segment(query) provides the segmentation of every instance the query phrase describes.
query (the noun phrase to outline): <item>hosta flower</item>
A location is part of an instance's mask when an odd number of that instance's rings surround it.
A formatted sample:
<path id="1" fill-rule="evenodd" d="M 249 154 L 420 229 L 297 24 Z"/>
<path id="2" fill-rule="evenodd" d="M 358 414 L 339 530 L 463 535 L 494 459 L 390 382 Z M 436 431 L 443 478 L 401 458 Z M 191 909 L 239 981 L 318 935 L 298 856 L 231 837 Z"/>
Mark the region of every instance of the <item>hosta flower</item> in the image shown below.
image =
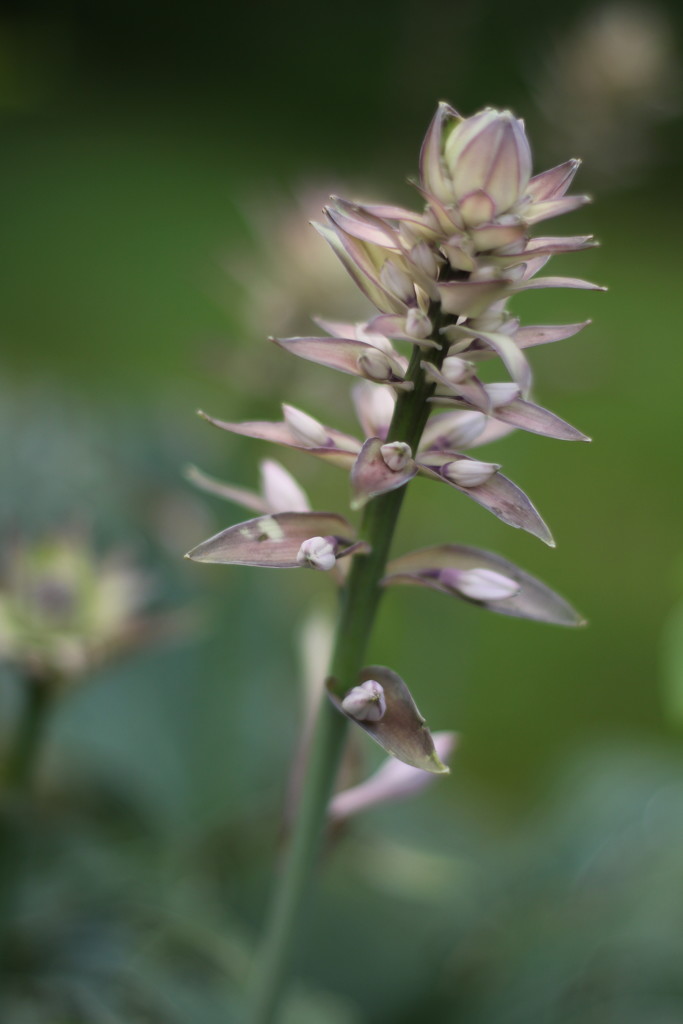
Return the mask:
<path id="1" fill-rule="evenodd" d="M 586 435 L 532 399 L 533 378 L 527 353 L 535 347 L 572 337 L 588 324 L 523 326 L 508 304 L 520 292 L 545 288 L 597 289 L 580 278 L 540 274 L 553 254 L 579 251 L 595 244 L 591 236 L 533 235 L 535 225 L 584 205 L 588 197 L 566 194 L 580 163 L 575 159 L 535 175 L 523 121 L 509 112 L 488 108 L 466 119 L 442 102 L 428 130 L 421 149 L 418 208 L 358 203 L 332 196 L 318 229 L 377 313 L 364 322 L 315 321 L 326 334 L 270 339 L 289 354 L 357 378 L 352 398 L 362 432 L 360 436 L 326 425 L 325 417 L 283 404 L 281 418 L 237 423 L 204 416 L 220 429 L 312 455 L 349 473 L 351 508 L 360 509 L 379 498 L 398 501 L 409 481 L 419 477 L 455 489 L 505 522 L 553 545 L 551 532 L 526 494 L 502 472 L 500 463 L 472 457 L 469 452 L 518 430 L 567 441 L 587 441 Z M 425 548 L 386 564 L 381 515 L 368 514 L 359 534 L 340 516 L 303 507 L 283 509 L 251 502 L 250 507 L 268 514 L 228 528 L 189 552 L 195 560 L 277 567 L 331 569 L 340 557 L 363 558 L 380 539 L 371 587 L 405 584 L 428 587 L 502 614 L 573 626 L 583 622 L 569 604 L 539 581 L 497 555 L 453 543 Z M 331 677 L 327 685 L 335 705 L 396 757 L 431 772 L 444 770 L 405 683 L 387 668 L 364 669 L 356 683 Z M 496 360 L 500 379 L 484 382 L 479 372 L 482 362 Z M 388 528 L 392 531 L 398 508 L 393 505 Z M 344 586 L 343 573 L 332 576 Z"/>

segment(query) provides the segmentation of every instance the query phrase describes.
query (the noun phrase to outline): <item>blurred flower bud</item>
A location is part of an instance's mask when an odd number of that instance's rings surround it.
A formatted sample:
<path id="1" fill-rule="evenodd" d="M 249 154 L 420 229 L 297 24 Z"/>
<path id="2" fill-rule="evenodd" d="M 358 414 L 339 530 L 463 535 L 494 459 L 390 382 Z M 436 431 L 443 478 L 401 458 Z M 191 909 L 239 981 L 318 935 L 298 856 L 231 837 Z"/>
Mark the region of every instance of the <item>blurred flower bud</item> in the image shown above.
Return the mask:
<path id="1" fill-rule="evenodd" d="M 473 374 L 474 364 L 457 356 L 449 356 L 443 362 L 441 371 L 444 377 L 452 384 L 459 384 Z"/>
<path id="2" fill-rule="evenodd" d="M 406 319 L 406 333 L 411 337 L 419 339 L 423 339 L 429 337 L 433 331 L 433 326 L 428 316 L 417 308 L 413 307 L 408 312 Z"/>
<path id="3" fill-rule="evenodd" d="M 360 354 L 357 359 L 357 365 L 362 374 L 369 379 L 378 382 L 386 381 L 391 379 L 393 375 L 392 367 L 386 355 L 378 349 L 374 350 L 371 349 Z"/>
<path id="4" fill-rule="evenodd" d="M 341 706 L 345 713 L 359 721 L 376 722 L 383 718 L 386 711 L 386 704 L 383 687 L 376 680 L 368 680 L 349 691 L 341 702 Z"/>
<path id="5" fill-rule="evenodd" d="M 328 435 L 320 422 L 302 411 L 288 404 L 282 404 L 284 420 L 298 442 L 307 447 L 325 447 L 328 442 Z"/>
<path id="6" fill-rule="evenodd" d="M 500 465 L 473 460 L 463 459 L 449 463 L 445 466 L 443 471 L 448 480 L 459 486 L 467 488 L 475 488 L 485 483 L 500 469 Z"/>
<path id="7" fill-rule="evenodd" d="M 455 198 L 458 202 L 473 193 L 482 192 L 491 201 L 493 208 L 488 218 L 482 213 L 481 220 L 475 216 L 474 222 L 489 219 L 510 209 L 523 196 L 531 175 L 531 155 L 523 124 L 509 111 L 499 111 L 488 108 L 483 111 L 459 123 L 449 134 L 445 147 L 445 161 L 452 181 Z M 483 202 L 482 211 L 487 206 Z"/>
<path id="8" fill-rule="evenodd" d="M 409 275 L 394 263 L 391 259 L 387 259 L 380 270 L 379 277 L 380 282 L 387 291 L 397 298 L 406 303 L 414 303 L 415 299 L 415 289 L 414 284 Z"/>
<path id="9" fill-rule="evenodd" d="M 317 536 L 305 540 L 301 545 L 296 560 L 299 565 L 325 571 L 331 570 L 336 565 L 336 542 L 333 538 Z"/>
<path id="10" fill-rule="evenodd" d="M 380 450 L 383 460 L 390 470 L 397 472 L 403 471 L 412 458 L 412 452 L 411 448 L 407 443 L 401 442 L 393 442 L 382 445 Z"/>
<path id="11" fill-rule="evenodd" d="M 11 550 L 0 587 L 0 657 L 17 665 L 25 675 L 42 680 L 69 681 L 111 657 L 143 635 L 140 609 L 149 597 L 149 584 L 142 575 L 121 560 L 97 558 L 86 541 L 76 536 L 66 536 L 34 543 L 18 545 Z"/>

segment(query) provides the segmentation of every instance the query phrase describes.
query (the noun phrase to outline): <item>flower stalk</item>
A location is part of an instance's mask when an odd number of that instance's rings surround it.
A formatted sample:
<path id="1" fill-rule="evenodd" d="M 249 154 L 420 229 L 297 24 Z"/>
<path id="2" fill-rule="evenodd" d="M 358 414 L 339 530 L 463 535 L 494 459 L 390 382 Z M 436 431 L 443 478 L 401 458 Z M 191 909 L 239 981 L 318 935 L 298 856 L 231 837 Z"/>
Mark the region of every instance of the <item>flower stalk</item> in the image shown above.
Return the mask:
<path id="1" fill-rule="evenodd" d="M 250 1024 L 270 1024 L 276 1019 L 292 950 L 292 937 L 296 931 L 324 832 L 328 806 L 344 750 L 348 723 L 323 693 L 316 719 L 308 762 L 293 831 L 271 910 L 270 920 L 260 952 L 256 959 L 249 985 Z M 383 590 L 379 584 L 385 572 L 389 553 L 405 492 L 404 487 L 379 496 L 365 506 L 360 533 L 370 546 L 370 553 L 354 557 L 347 582 L 341 593 L 341 609 L 329 674 L 340 682 L 343 690 L 349 690 L 363 663 Z M 389 440 L 404 442 L 416 450 L 430 410 L 427 401 L 436 386 L 425 375 L 420 352 L 417 348 L 405 377 L 416 385 L 413 390 L 402 392 L 398 398 L 388 435 Z M 431 359 L 437 367 L 446 354 L 441 348 L 434 348 Z"/>

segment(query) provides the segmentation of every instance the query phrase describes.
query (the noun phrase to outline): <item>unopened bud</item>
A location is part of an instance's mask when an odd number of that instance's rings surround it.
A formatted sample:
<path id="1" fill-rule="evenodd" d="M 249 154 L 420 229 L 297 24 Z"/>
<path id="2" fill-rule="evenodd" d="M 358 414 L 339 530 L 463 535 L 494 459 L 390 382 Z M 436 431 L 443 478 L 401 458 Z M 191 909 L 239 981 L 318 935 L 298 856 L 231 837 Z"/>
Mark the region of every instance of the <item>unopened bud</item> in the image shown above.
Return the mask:
<path id="1" fill-rule="evenodd" d="M 412 247 L 409 254 L 411 261 L 429 277 L 434 279 L 438 276 L 439 265 L 433 250 L 426 242 L 422 241 Z"/>
<path id="2" fill-rule="evenodd" d="M 353 688 L 347 693 L 342 702 L 341 707 L 348 715 L 357 720 L 373 722 L 378 721 L 383 717 L 386 711 L 386 703 L 383 686 L 375 680 L 368 680 Z"/>
<path id="3" fill-rule="evenodd" d="M 382 286 L 391 294 L 402 301 L 408 303 L 414 302 L 415 298 L 415 292 L 414 283 L 408 274 L 394 263 L 391 259 L 387 259 L 380 270 L 379 276 Z"/>
<path id="4" fill-rule="evenodd" d="M 476 411 L 464 411 L 457 418 L 451 428 L 438 437 L 439 447 L 446 449 L 459 449 L 469 447 L 482 433 L 486 427 L 487 419 L 486 414 Z"/>
<path id="5" fill-rule="evenodd" d="M 372 381 L 381 382 L 391 379 L 393 373 L 391 365 L 386 355 L 378 349 L 370 349 L 361 353 L 357 359 L 357 365 L 362 374 Z"/>
<path id="6" fill-rule="evenodd" d="M 442 374 L 451 384 L 457 384 L 467 379 L 474 372 L 474 364 L 457 356 L 450 356 L 443 360 L 442 369 Z"/>
<path id="7" fill-rule="evenodd" d="M 297 556 L 297 563 L 301 566 L 305 566 L 324 571 L 332 570 L 336 562 L 336 540 L 327 537 L 317 536 L 307 539 L 302 543 Z"/>
<path id="8" fill-rule="evenodd" d="M 499 382 L 485 385 L 485 389 L 494 408 L 502 407 L 512 402 L 520 396 L 520 389 L 518 385 L 512 382 Z"/>
<path id="9" fill-rule="evenodd" d="M 383 460 L 389 469 L 395 472 L 400 472 L 405 468 L 412 458 L 412 452 L 411 448 L 407 443 L 401 442 L 393 442 L 382 445 L 380 450 Z"/>
<path id="10" fill-rule="evenodd" d="M 531 175 L 531 154 L 522 121 L 515 118 L 510 111 L 499 111 L 489 108 L 458 124 L 448 137 L 445 148 L 445 160 L 452 181 L 455 198 L 459 200 L 473 192 L 484 191 L 494 203 L 494 216 L 507 211 L 523 196 Z"/>
<path id="11" fill-rule="evenodd" d="M 520 592 L 521 587 L 516 581 L 493 570 L 482 568 L 476 568 L 469 570 L 443 570 L 440 575 L 441 581 L 471 600 L 485 602 L 502 600 L 513 596 Z"/>
<path id="12" fill-rule="evenodd" d="M 500 465 L 473 460 L 463 459 L 449 463 L 444 467 L 443 472 L 448 480 L 459 486 L 467 488 L 475 488 L 485 483 L 500 469 Z"/>
<path id="13" fill-rule="evenodd" d="M 405 324 L 406 328 L 406 334 L 410 337 L 418 339 L 424 339 L 431 335 L 433 328 L 432 322 L 426 314 L 417 308 L 413 307 L 408 311 Z"/>
<path id="14" fill-rule="evenodd" d="M 328 443 L 328 436 L 322 424 L 311 416 L 292 406 L 283 403 L 283 411 L 285 422 L 298 442 L 307 447 L 325 447 Z"/>

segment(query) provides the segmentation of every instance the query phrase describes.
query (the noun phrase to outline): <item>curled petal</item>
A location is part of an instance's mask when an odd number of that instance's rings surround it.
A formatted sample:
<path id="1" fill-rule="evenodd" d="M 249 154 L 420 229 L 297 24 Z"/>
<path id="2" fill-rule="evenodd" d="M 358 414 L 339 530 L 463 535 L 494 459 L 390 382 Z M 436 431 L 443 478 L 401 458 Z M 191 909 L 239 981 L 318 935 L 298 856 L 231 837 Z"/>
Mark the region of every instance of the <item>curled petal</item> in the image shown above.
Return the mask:
<path id="1" fill-rule="evenodd" d="M 524 210 L 523 216 L 527 224 L 531 225 L 575 210 L 591 202 L 590 197 L 585 195 L 578 196 L 571 196 L 543 201 L 535 202 Z"/>
<path id="2" fill-rule="evenodd" d="M 314 538 L 324 538 L 333 543 L 337 559 L 349 551 L 353 545 L 356 550 L 353 528 L 342 517 L 331 513 L 306 512 L 302 513 L 287 512 L 263 516 L 230 527 L 198 545 L 187 554 L 186 558 L 199 562 L 246 565 L 276 568 L 296 568 L 301 566 L 300 553 L 303 543 Z"/>
<path id="3" fill-rule="evenodd" d="M 391 757 L 384 761 L 372 775 L 362 782 L 348 789 L 338 793 L 332 798 L 328 810 L 330 818 L 335 821 L 341 821 L 375 806 L 416 795 L 433 781 L 433 775 L 415 768 Z M 455 732 L 442 731 L 433 733 L 433 739 L 437 755 L 446 765 L 457 746 L 458 736 Z"/>
<path id="4" fill-rule="evenodd" d="M 448 584 L 448 570 L 467 571 L 477 569 L 489 569 L 515 581 L 520 588 L 517 593 L 502 599 L 475 602 L 488 609 L 503 614 L 562 626 L 575 627 L 585 625 L 585 620 L 563 598 L 537 579 L 498 555 L 467 546 L 453 545 L 443 545 L 419 550 L 389 562 L 387 575 L 381 583 L 386 586 L 402 584 L 420 585 L 465 599 L 464 595 Z"/>
<path id="5" fill-rule="evenodd" d="M 357 439 L 328 427 L 324 428 L 326 433 L 327 443 L 319 446 L 303 444 L 286 422 L 256 421 L 246 421 L 241 424 L 218 420 L 200 411 L 199 415 L 213 425 L 232 433 L 266 441 L 307 452 L 344 468 L 351 468 L 362 445 Z"/>
<path id="6" fill-rule="evenodd" d="M 356 509 L 363 507 L 371 498 L 403 486 L 418 473 L 417 466 L 413 458 L 407 458 L 401 468 L 397 470 L 391 469 L 382 453 L 383 441 L 376 436 L 365 441 L 351 472 L 351 482 L 353 493 L 351 508 Z"/>
<path id="7" fill-rule="evenodd" d="M 534 177 L 529 181 L 526 191 L 530 199 L 535 203 L 547 200 L 557 199 L 565 195 L 581 163 L 580 159 L 570 159 L 564 163 L 539 174 Z"/>
<path id="8" fill-rule="evenodd" d="M 377 382 L 405 385 L 404 378 L 401 365 L 396 354 L 360 341 L 340 338 L 325 338 L 299 337 L 285 339 L 273 338 L 269 339 L 285 350 L 302 358 L 356 376 L 364 377 Z"/>
<path id="9" fill-rule="evenodd" d="M 552 547 L 556 545 L 547 526 L 527 496 L 511 480 L 497 472 L 492 475 L 484 482 L 474 487 L 465 487 L 455 481 L 449 473 L 449 468 L 455 462 L 465 460 L 471 462 L 477 461 L 457 453 L 444 451 L 422 453 L 418 460 L 420 472 L 433 479 L 440 480 L 460 491 L 491 512 L 502 521 L 515 528 L 523 529 Z"/>
<path id="10" fill-rule="evenodd" d="M 404 763 L 434 774 L 447 774 L 450 769 L 439 759 L 432 736 L 417 708 L 407 685 L 394 671 L 382 666 L 372 666 L 361 671 L 356 682 L 356 687 L 369 680 L 376 682 L 382 687 L 386 708 L 381 718 L 375 721 L 356 719 L 343 710 L 342 703 L 344 695 L 337 680 L 331 679 L 326 682 L 330 698 L 339 711 L 361 728 L 391 755 Z"/>

